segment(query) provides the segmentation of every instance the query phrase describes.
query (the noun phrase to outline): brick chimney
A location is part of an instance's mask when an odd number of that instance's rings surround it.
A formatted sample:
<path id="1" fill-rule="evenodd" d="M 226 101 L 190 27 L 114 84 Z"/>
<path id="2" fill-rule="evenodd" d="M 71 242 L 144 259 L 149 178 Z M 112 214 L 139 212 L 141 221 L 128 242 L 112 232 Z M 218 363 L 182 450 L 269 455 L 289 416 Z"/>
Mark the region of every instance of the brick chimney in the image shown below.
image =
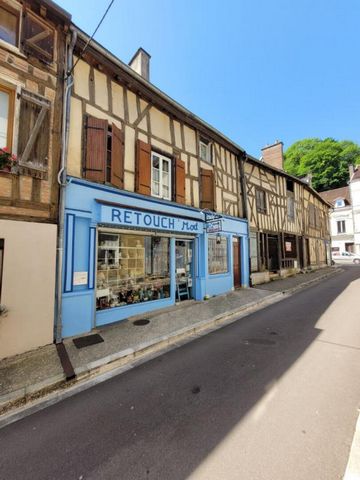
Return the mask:
<path id="1" fill-rule="evenodd" d="M 265 147 L 261 149 L 262 153 L 263 161 L 268 164 L 276 168 L 283 170 L 284 157 L 283 156 L 283 142 L 277 141 L 273 144 Z"/>
<path id="2" fill-rule="evenodd" d="M 130 61 L 129 66 L 136 72 L 146 80 L 149 81 L 150 71 L 150 59 L 151 57 L 141 46 L 136 52 Z"/>

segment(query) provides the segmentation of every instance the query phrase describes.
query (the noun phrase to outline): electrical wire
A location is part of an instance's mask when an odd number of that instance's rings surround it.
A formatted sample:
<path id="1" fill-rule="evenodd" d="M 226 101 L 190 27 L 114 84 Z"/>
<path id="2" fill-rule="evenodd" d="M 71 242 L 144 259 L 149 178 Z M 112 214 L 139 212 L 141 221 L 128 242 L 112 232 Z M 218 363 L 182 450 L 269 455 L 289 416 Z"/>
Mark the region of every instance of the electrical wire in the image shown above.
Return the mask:
<path id="1" fill-rule="evenodd" d="M 111 0 L 101 19 L 98 24 L 93 33 L 89 39 L 86 43 L 78 58 L 73 66 L 69 72 L 67 73 L 66 78 L 67 78 L 71 75 L 75 68 L 77 64 L 82 58 L 84 54 L 94 37 L 101 25 L 109 11 L 113 4 L 115 0 Z"/>

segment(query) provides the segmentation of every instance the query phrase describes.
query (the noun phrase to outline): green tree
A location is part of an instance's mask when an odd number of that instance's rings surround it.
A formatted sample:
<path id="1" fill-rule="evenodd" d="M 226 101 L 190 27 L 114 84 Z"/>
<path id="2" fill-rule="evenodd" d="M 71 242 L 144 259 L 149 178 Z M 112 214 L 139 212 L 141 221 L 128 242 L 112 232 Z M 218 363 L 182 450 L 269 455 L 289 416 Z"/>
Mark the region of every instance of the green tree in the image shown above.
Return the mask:
<path id="1" fill-rule="evenodd" d="M 349 164 L 360 165 L 360 146 L 350 141 L 338 141 L 332 138 L 318 139 L 320 138 L 310 138 L 301 140 L 296 142 L 287 149 L 284 155 L 285 159 L 284 166 L 285 171 L 293 175 L 300 177 L 304 176 L 308 174 L 312 174 L 312 184 L 315 190 L 322 191 L 340 187 L 346 185 L 349 178 L 348 168 Z"/>

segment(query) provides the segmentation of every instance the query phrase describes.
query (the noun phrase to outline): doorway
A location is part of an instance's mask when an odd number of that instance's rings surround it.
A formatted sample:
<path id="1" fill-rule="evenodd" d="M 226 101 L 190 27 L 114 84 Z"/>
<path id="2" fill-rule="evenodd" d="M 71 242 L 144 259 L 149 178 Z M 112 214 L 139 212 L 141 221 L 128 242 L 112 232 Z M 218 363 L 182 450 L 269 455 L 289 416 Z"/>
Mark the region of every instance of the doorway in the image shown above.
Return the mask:
<path id="1" fill-rule="evenodd" d="M 279 241 L 278 236 L 272 235 L 268 235 L 268 245 L 269 267 L 269 271 L 275 272 L 279 270 Z"/>
<path id="2" fill-rule="evenodd" d="M 185 240 L 176 239 L 175 243 L 176 271 L 176 297 L 178 301 L 190 299 L 194 297 L 193 292 L 193 267 L 194 263 L 193 246 L 193 240 Z"/>
<path id="3" fill-rule="evenodd" d="M 233 271 L 234 283 L 234 287 L 237 288 L 241 287 L 241 254 L 240 256 L 241 239 L 238 237 L 233 237 Z"/>

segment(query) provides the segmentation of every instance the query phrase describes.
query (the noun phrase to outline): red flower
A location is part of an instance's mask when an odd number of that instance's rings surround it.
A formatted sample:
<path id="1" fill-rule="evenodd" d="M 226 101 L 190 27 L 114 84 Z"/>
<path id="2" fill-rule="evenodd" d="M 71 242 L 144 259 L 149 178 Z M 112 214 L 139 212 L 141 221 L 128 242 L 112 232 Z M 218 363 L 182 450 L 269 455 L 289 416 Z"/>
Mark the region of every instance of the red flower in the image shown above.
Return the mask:
<path id="1" fill-rule="evenodd" d="M 3 147 L 2 150 L 4 152 L 8 152 L 8 148 L 7 147 Z"/>

